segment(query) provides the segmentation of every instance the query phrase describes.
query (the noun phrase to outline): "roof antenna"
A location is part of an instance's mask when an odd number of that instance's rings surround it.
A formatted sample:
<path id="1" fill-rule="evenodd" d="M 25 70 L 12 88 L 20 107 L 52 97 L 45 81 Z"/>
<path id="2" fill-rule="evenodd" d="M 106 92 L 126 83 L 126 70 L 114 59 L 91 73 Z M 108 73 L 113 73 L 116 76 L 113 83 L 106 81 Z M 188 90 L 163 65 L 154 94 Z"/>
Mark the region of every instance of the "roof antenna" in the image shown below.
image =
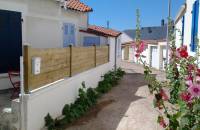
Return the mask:
<path id="1" fill-rule="evenodd" d="M 107 21 L 107 29 L 111 28 L 110 27 L 110 21 Z"/>

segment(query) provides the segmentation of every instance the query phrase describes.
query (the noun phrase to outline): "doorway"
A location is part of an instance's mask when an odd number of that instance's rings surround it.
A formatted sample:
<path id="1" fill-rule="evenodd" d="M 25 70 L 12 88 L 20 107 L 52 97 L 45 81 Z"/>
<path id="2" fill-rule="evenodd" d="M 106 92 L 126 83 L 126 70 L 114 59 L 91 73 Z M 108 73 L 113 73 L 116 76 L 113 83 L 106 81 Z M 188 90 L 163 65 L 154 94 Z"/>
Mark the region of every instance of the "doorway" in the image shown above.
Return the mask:
<path id="1" fill-rule="evenodd" d="M 0 57 L 1 61 L 0 66 L 0 90 L 2 90 L 12 88 L 12 86 L 9 80 L 7 72 L 12 70 L 16 71 L 20 71 L 20 56 L 22 56 L 22 24 L 21 13 L 19 12 L 10 11 L 4 10 L 0 10 L 0 46 L 1 44 L 0 51 Z"/>

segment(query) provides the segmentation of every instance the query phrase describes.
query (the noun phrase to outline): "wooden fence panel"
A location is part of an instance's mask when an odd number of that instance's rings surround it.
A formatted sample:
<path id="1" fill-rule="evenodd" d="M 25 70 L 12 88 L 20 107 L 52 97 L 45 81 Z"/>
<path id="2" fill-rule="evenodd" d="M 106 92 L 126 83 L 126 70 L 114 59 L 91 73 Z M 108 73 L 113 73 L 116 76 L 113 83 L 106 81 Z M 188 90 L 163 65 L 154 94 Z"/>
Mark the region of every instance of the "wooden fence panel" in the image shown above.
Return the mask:
<path id="1" fill-rule="evenodd" d="M 86 70 L 88 70 L 95 67 L 95 49 L 92 45 L 92 47 L 72 47 L 72 75 L 74 75 L 82 72 Z"/>
<path id="2" fill-rule="evenodd" d="M 41 49 L 29 48 L 29 67 L 29 81 L 28 85 L 29 87 L 29 91 L 33 90 L 46 84 L 51 83 L 55 81 L 63 78 L 69 76 L 70 64 L 70 57 L 69 48 L 51 49 Z M 40 57 L 41 59 L 41 73 L 38 75 L 34 75 L 32 72 L 32 67 L 31 60 L 35 57 Z"/>
<path id="3" fill-rule="evenodd" d="M 98 47 L 94 46 L 88 47 L 73 47 L 63 48 L 45 49 L 41 49 L 31 48 L 25 45 L 24 50 L 24 72 L 25 92 L 27 93 L 33 90 L 66 77 L 69 77 L 73 75 L 77 74 L 95 67 L 98 65 L 104 64 L 108 62 L 109 62 L 109 46 L 102 46 Z M 35 57 L 40 57 L 41 59 L 41 63 L 40 74 L 36 75 L 33 74 L 32 69 L 32 59 Z"/>
<path id="4" fill-rule="evenodd" d="M 107 63 L 109 60 L 109 46 L 99 46 L 101 47 L 96 47 L 96 63 L 97 65 L 101 65 Z"/>

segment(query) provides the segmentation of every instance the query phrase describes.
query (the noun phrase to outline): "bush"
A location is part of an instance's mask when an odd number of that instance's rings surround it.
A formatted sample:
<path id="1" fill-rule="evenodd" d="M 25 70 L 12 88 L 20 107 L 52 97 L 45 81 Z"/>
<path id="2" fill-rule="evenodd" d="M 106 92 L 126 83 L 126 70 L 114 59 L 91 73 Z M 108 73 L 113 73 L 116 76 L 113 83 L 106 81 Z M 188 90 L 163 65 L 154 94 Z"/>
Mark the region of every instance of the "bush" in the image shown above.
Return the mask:
<path id="1" fill-rule="evenodd" d="M 48 129 L 49 130 L 54 130 L 55 128 L 55 124 L 53 119 L 50 115 L 49 112 L 45 118 L 45 125 Z"/>
<path id="2" fill-rule="evenodd" d="M 97 100 L 99 97 L 99 95 L 101 95 L 107 92 L 113 88 L 123 76 L 125 73 L 120 68 L 115 71 L 110 71 L 103 76 L 103 80 L 99 82 L 98 86 L 96 89 L 90 88 L 86 89 L 85 82 L 82 83 L 82 88 L 79 89 L 79 93 L 78 97 L 74 103 L 69 105 L 70 104 L 66 104 L 63 109 L 62 111 L 62 115 L 65 117 L 61 119 L 57 119 L 53 120 L 49 113 L 45 118 L 45 125 L 48 129 L 49 130 L 55 130 L 55 128 L 61 128 L 74 121 L 84 115 L 92 106 L 96 105 L 97 101 Z"/>

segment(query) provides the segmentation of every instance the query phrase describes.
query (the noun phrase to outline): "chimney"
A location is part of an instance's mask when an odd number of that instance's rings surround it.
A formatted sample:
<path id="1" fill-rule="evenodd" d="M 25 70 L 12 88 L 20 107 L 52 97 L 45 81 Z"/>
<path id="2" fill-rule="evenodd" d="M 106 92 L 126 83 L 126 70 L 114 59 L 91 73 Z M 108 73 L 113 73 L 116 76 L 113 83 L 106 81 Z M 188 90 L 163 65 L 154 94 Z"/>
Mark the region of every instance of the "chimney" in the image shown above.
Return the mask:
<path id="1" fill-rule="evenodd" d="M 163 18 L 161 21 L 161 26 L 164 26 L 165 24 L 165 20 Z"/>
<path id="2" fill-rule="evenodd" d="M 107 21 L 107 29 L 111 28 L 110 27 L 110 23 L 111 22 Z"/>

